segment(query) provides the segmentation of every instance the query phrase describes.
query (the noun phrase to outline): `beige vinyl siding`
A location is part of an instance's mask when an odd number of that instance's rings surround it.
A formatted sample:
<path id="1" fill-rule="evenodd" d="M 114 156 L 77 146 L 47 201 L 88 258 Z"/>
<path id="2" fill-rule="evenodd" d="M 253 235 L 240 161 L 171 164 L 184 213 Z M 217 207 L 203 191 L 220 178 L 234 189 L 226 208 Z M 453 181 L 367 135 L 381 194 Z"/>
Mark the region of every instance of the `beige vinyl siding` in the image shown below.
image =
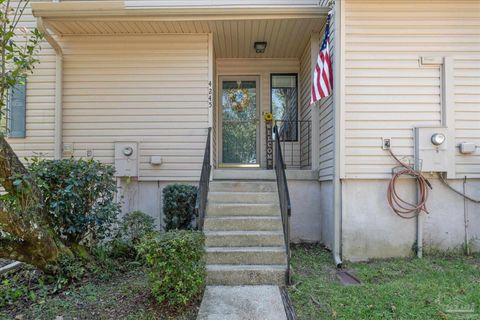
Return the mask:
<path id="1" fill-rule="evenodd" d="M 38 56 L 39 62 L 36 66 L 34 73 L 27 76 L 26 109 L 26 138 L 9 138 L 8 141 L 21 160 L 34 155 L 41 155 L 47 158 L 53 158 L 54 142 L 54 120 L 55 80 L 55 52 L 46 41 L 41 43 L 41 49 Z M 32 29 L 36 27 L 36 22 L 29 7 L 27 7 L 19 25 Z"/>
<path id="2" fill-rule="evenodd" d="M 319 108 L 319 149 L 320 147 L 319 156 L 319 179 L 322 181 L 333 180 L 334 170 L 334 96 L 333 94 L 328 97 L 321 100 L 321 101 L 314 106 Z M 332 62 L 332 67 L 335 63 L 335 50 L 334 43 L 335 36 L 334 23 L 333 18 L 330 24 L 330 55 Z M 319 35 L 319 44 L 321 45 L 325 34 L 325 30 L 323 30 Z"/>
<path id="3" fill-rule="evenodd" d="M 312 54 L 310 42 L 309 41 L 300 59 L 299 86 L 299 120 L 306 121 L 312 121 L 311 120 L 312 116 L 310 104 L 310 99 L 312 72 Z M 311 122 L 310 123 L 310 129 L 308 125 L 300 125 L 300 151 L 301 149 L 300 162 L 301 168 L 307 168 L 311 162 L 309 158 L 311 158 Z"/>
<path id="4" fill-rule="evenodd" d="M 345 124 L 345 177 L 350 178 L 388 178 L 395 163 L 387 153 L 381 149 L 381 137 L 392 138 L 392 150 L 401 157 L 413 155 L 413 126 L 437 126 L 441 124 L 441 71 L 439 66 L 420 66 L 419 57 L 424 56 L 453 57 L 455 66 L 455 105 L 457 142 L 464 140 L 479 142 L 480 130 L 478 123 L 480 86 L 478 80 L 480 45 L 480 2 L 473 0 L 443 1 L 408 1 L 348 0 L 343 3 L 345 7 Z M 476 156 L 457 156 L 457 176 L 479 176 L 478 151 Z"/>
<path id="5" fill-rule="evenodd" d="M 88 149 L 92 150 L 95 158 L 108 163 L 114 163 L 114 141 L 134 141 L 139 143 L 139 179 L 144 180 L 195 180 L 199 178 L 204 152 L 208 122 L 208 35 L 177 35 L 135 36 L 78 36 L 64 37 L 61 42 L 64 49 L 64 113 L 63 136 L 64 143 L 74 144 L 74 157 L 85 157 Z M 163 163 L 159 166 L 150 166 L 150 156 L 162 156 Z"/>
<path id="6" fill-rule="evenodd" d="M 457 177 L 462 178 L 465 176 L 480 178 L 480 55 L 476 56 L 471 56 L 457 57 L 455 61 L 454 77 L 455 87 L 455 112 L 456 144 L 463 142 L 474 142 L 477 146 L 477 150 L 475 154 L 471 155 L 463 155 L 457 152 L 456 161 L 456 171 Z M 478 42 L 480 42 L 480 30 L 479 35 Z"/>
<path id="7" fill-rule="evenodd" d="M 265 165 L 266 144 L 265 139 L 265 124 L 263 117 L 263 112 L 270 112 L 271 108 L 270 75 L 273 73 L 299 73 L 299 63 L 298 59 L 217 59 L 217 76 L 228 75 L 236 75 L 243 76 L 247 75 L 260 77 L 260 111 L 260 135 L 261 149 L 259 157 L 262 166 Z M 286 163 L 293 163 L 293 167 L 298 168 L 300 165 L 300 147 L 298 142 L 285 142 L 284 156 Z M 221 116 L 221 106 L 219 106 L 219 111 L 217 115 L 219 120 Z M 219 89 L 221 84 L 219 82 Z"/>

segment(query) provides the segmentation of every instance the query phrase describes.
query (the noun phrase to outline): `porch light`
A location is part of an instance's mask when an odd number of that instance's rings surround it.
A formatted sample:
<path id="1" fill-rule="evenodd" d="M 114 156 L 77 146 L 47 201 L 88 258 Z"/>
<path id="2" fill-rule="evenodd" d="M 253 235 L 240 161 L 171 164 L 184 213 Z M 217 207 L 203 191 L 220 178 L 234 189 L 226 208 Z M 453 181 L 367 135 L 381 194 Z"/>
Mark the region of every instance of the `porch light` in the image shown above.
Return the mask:
<path id="1" fill-rule="evenodd" d="M 256 53 L 264 53 L 267 46 L 267 42 L 255 42 L 254 45 L 254 47 L 256 51 Z"/>

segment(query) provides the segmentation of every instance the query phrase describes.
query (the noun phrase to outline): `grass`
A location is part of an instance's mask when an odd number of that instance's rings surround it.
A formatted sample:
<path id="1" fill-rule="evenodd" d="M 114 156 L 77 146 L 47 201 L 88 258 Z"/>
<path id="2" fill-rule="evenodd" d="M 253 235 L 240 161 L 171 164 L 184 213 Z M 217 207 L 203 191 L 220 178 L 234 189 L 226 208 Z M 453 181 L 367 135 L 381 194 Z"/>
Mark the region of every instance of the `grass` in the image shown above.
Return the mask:
<path id="1" fill-rule="evenodd" d="M 293 249 L 292 257 L 293 277 L 293 286 L 288 290 L 299 319 L 439 319 L 480 319 L 480 256 L 467 257 L 459 255 L 445 255 L 433 254 L 422 259 L 410 258 L 403 258 L 383 260 L 375 260 L 363 263 L 348 263 L 343 268 L 352 272 L 362 281 L 362 285 L 344 286 L 339 283 L 329 252 L 319 246 L 298 246 Z"/>
<path id="2" fill-rule="evenodd" d="M 199 305 L 199 299 L 183 310 L 171 310 L 165 305 L 158 305 L 149 292 L 147 274 L 141 267 L 125 273 L 117 272 L 107 280 L 89 279 L 71 286 L 59 293 L 45 296 L 33 303 L 25 301 L 21 301 L 12 306 L 0 310 L 0 319 L 64 319 L 119 319 L 136 320 L 159 319 L 177 319 L 186 320 L 195 319 Z"/>

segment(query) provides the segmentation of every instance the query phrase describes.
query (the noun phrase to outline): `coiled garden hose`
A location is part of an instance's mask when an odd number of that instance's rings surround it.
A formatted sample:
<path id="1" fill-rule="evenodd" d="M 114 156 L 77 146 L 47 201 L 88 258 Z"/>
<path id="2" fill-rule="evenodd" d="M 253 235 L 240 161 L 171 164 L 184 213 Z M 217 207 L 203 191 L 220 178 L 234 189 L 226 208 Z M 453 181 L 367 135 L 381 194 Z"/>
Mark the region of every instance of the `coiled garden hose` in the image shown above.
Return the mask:
<path id="1" fill-rule="evenodd" d="M 387 194 L 388 204 L 397 215 L 405 219 L 411 219 L 416 217 L 422 211 L 428 214 L 428 211 L 426 207 L 426 203 L 429 195 L 429 189 L 433 189 L 430 183 L 421 173 L 402 161 L 390 150 L 389 151 L 392 157 L 399 163 L 400 167 L 392 172 L 392 177 L 388 186 Z M 415 178 L 418 188 L 418 198 L 417 203 L 412 203 L 405 200 L 398 194 L 396 183 L 397 185 L 398 179 L 403 176 L 409 176 Z"/>

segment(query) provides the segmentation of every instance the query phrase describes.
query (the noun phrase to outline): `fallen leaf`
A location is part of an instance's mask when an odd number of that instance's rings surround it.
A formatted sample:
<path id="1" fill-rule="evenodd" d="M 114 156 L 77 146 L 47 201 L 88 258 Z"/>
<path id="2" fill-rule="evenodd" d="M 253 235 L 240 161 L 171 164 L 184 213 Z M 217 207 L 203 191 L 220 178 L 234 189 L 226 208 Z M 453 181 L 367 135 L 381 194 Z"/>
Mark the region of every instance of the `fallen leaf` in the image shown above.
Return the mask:
<path id="1" fill-rule="evenodd" d="M 337 315 L 337 313 L 335 309 L 332 309 L 331 315 L 332 313 L 332 318 L 336 319 Z"/>

